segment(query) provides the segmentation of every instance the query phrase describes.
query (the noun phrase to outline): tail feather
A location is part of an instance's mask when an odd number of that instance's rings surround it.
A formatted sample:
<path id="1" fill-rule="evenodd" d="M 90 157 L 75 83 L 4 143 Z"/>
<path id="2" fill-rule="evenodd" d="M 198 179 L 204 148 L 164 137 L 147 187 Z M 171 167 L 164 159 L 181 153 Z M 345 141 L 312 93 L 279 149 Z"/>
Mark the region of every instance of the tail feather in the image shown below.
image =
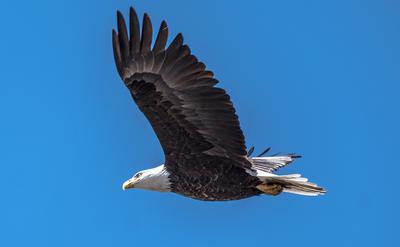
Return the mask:
<path id="1" fill-rule="evenodd" d="M 252 165 L 254 169 L 263 171 L 268 172 L 273 172 L 289 164 L 295 160 L 296 158 L 300 158 L 300 156 L 292 154 L 289 155 L 281 156 L 256 157 L 251 157 Z"/>
<path id="2" fill-rule="evenodd" d="M 313 196 L 322 195 L 326 193 L 326 191 L 324 188 L 320 187 L 316 184 L 309 182 L 308 183 L 308 179 L 303 177 L 299 174 L 279 175 L 273 174 L 269 174 L 264 172 L 264 173 L 257 176 L 260 180 L 268 184 L 280 184 L 283 188 L 283 192 L 302 195 Z"/>
<path id="3" fill-rule="evenodd" d="M 252 157 L 251 159 L 253 164 L 252 167 L 256 172 L 256 175 L 260 180 L 266 184 L 277 184 L 283 187 L 282 191 L 289 193 L 310 196 L 314 196 L 326 194 L 326 190 L 314 183 L 308 182 L 308 179 L 303 177 L 299 174 L 278 175 L 271 173 L 292 162 L 294 159 L 300 157 L 296 155 L 286 155 L 288 156 Z"/>
<path id="4" fill-rule="evenodd" d="M 285 192 L 293 194 L 308 196 L 315 196 L 322 195 L 325 193 L 323 192 L 324 193 L 316 192 L 310 192 L 302 190 L 298 190 L 293 188 L 292 189 L 288 189 L 284 188 L 283 191 L 284 192 Z"/>

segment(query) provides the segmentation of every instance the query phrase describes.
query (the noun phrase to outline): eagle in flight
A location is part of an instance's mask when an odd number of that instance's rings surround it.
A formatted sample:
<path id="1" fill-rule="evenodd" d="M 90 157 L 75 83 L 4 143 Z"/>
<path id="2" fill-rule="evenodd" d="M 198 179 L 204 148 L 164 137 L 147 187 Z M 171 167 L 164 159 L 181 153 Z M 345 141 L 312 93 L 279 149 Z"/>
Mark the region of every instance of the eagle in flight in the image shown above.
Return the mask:
<path id="1" fill-rule="evenodd" d="M 129 20 L 129 33 L 122 13 L 117 12 L 117 31 L 113 30 L 112 35 L 113 52 L 118 73 L 131 94 L 133 99 L 150 123 L 159 140 L 165 155 L 165 161 L 162 165 L 136 173 L 133 177 L 123 183 L 123 189 L 139 188 L 163 192 L 172 192 L 198 200 L 215 201 L 236 200 L 258 195 L 277 195 L 283 192 L 312 196 L 324 194 L 325 190 L 298 174 L 282 175 L 273 174 L 276 170 L 290 163 L 299 156 L 293 154 L 285 155 L 264 156 L 265 152 L 259 156 L 251 157 L 253 147 L 247 152 L 243 134 L 233 105 L 226 91 L 215 86 L 218 82 L 211 71 L 191 53 L 189 46 L 184 44 L 182 34 L 178 34 L 167 48 L 168 27 L 165 21 L 162 22 L 152 48 L 152 24 L 148 15 L 144 14 L 141 30 L 135 10 L 131 6 Z"/>

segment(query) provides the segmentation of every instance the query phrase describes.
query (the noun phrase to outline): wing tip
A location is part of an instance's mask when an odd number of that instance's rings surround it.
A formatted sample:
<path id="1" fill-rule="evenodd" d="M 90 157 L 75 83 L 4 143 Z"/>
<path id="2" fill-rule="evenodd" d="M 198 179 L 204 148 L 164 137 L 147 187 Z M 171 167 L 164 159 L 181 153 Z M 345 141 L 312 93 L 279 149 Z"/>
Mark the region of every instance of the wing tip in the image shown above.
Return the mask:
<path id="1" fill-rule="evenodd" d="M 118 21 L 124 20 L 124 18 L 122 12 L 119 10 L 117 10 L 116 12 L 117 20 L 118 24 L 120 22 Z"/>
<path id="2" fill-rule="evenodd" d="M 130 15 L 131 23 L 133 22 L 131 21 L 135 21 L 135 23 L 138 19 L 137 13 L 135 9 L 131 6 L 129 10 L 129 17 Z"/>
<path id="3" fill-rule="evenodd" d="M 178 39 L 183 43 L 184 40 L 183 35 L 181 32 L 179 32 L 176 37 Z"/>
<path id="4" fill-rule="evenodd" d="M 160 25 L 160 28 L 164 28 L 162 29 L 167 28 L 168 28 L 167 22 L 164 20 L 163 19 Z"/>

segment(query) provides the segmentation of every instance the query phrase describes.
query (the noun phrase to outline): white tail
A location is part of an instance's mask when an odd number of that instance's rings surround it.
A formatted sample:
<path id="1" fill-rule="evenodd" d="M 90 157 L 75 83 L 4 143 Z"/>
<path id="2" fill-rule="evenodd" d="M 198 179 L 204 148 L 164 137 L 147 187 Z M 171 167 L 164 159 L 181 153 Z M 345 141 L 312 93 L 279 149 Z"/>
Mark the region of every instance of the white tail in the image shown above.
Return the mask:
<path id="1" fill-rule="evenodd" d="M 258 171 L 257 177 L 262 181 L 269 184 L 278 184 L 283 186 L 283 192 L 308 196 L 315 196 L 324 194 L 327 192 L 323 188 L 313 183 L 309 182 L 307 178 L 301 177 L 301 174 L 278 175 L 260 171 Z"/>
<path id="2" fill-rule="evenodd" d="M 298 174 L 281 175 L 273 174 L 272 172 L 292 162 L 292 161 L 299 156 L 290 155 L 286 156 L 266 157 L 252 157 L 251 159 L 253 162 L 253 169 L 257 171 L 255 175 L 263 182 L 267 184 L 277 184 L 283 187 L 283 192 L 302 195 L 311 196 L 315 196 L 325 194 L 326 190 L 316 184 L 309 182 L 307 178 L 302 177 Z"/>
<path id="3" fill-rule="evenodd" d="M 259 170 L 271 173 L 289 164 L 295 160 L 295 159 L 301 157 L 297 155 L 287 155 L 285 156 L 279 156 L 259 157 L 251 157 L 252 163 L 253 163 L 253 167 L 255 170 Z"/>

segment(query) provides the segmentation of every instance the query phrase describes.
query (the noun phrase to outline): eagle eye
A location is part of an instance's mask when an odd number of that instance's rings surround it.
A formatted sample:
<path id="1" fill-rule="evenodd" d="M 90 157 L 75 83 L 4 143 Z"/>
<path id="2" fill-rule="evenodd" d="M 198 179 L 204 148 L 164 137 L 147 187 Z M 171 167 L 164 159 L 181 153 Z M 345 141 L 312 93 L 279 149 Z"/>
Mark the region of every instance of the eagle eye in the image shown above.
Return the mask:
<path id="1" fill-rule="evenodd" d="M 143 173 L 138 173 L 133 177 L 135 178 L 139 178 L 142 174 Z"/>

